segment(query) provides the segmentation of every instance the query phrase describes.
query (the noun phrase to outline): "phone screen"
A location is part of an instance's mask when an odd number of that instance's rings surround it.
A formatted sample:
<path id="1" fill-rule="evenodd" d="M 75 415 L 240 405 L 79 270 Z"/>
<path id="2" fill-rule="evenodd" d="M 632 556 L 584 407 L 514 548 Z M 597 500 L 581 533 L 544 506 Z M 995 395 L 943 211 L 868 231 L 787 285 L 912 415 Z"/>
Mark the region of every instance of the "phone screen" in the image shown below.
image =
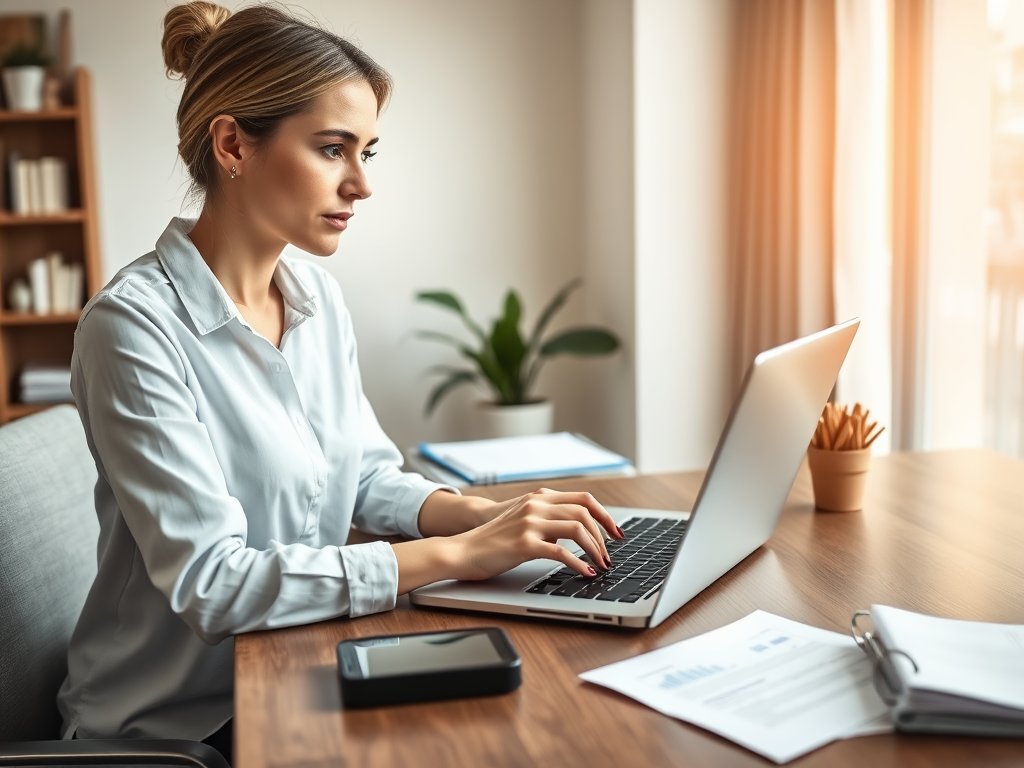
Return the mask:
<path id="1" fill-rule="evenodd" d="M 497 665 L 504 659 L 487 631 L 462 631 L 354 640 L 347 643 L 352 649 L 364 678 Z"/>

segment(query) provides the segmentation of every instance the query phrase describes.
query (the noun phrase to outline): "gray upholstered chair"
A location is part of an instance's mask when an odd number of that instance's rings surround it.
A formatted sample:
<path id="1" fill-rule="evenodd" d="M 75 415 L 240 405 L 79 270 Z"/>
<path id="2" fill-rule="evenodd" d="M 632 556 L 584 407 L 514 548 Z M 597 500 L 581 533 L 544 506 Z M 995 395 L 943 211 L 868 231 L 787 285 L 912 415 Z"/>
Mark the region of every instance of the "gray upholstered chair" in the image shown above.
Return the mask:
<path id="1" fill-rule="evenodd" d="M 96 570 L 96 548 L 99 529 L 92 500 L 96 471 L 77 412 L 71 407 L 61 405 L 0 428 L 0 765 L 161 764 L 228 768 L 219 752 L 204 743 L 180 740 L 59 740 L 60 724 L 54 698 L 66 674 L 67 645 Z"/>

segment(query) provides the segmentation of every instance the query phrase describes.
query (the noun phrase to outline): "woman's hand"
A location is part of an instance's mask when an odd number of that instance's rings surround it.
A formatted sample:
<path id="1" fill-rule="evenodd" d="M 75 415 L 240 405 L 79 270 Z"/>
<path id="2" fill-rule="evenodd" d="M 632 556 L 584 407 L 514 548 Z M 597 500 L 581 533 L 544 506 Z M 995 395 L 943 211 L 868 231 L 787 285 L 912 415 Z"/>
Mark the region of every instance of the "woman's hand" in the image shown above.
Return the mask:
<path id="1" fill-rule="evenodd" d="M 457 578 L 469 580 L 485 579 L 504 572 L 528 560 L 541 558 L 559 561 L 584 575 L 596 575 L 594 568 L 556 543 L 556 539 L 572 539 L 600 566 L 611 567 L 602 529 L 615 538 L 624 538 L 608 512 L 591 494 L 580 492 L 558 492 L 543 488 L 518 498 L 497 504 L 489 510 L 495 517 L 479 526 L 451 538 L 456 549 Z"/>
<path id="2" fill-rule="evenodd" d="M 512 500 L 497 502 L 440 491 L 431 494 L 423 504 L 419 516 L 419 531 L 427 538 L 396 543 L 392 547 L 398 562 L 398 595 L 443 579 L 481 580 L 502 573 L 528 560 L 542 558 L 559 561 L 585 575 L 597 575 L 592 567 L 556 543 L 557 538 L 571 539 L 578 543 L 597 565 L 610 564 L 602 530 L 617 538 L 624 538 L 607 511 L 588 493 L 571 493 L 540 489 Z"/>

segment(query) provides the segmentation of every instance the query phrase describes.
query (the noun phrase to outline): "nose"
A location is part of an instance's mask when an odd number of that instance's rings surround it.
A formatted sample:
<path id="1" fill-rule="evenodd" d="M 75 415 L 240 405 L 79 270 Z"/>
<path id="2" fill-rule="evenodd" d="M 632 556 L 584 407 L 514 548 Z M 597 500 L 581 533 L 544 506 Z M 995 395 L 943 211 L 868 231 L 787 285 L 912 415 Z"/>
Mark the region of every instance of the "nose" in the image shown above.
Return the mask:
<path id="1" fill-rule="evenodd" d="M 359 162 L 350 167 L 350 170 L 343 181 L 339 190 L 342 197 L 354 197 L 357 199 L 365 199 L 372 195 L 372 189 L 371 189 L 365 167 L 363 163 Z"/>

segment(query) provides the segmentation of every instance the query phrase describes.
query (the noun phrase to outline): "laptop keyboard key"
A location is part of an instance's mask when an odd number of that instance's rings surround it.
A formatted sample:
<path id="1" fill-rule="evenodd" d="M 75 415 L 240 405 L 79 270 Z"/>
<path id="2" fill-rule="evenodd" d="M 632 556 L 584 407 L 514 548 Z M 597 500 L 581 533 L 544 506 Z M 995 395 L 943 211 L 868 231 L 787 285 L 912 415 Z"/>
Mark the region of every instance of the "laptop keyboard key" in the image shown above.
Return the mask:
<path id="1" fill-rule="evenodd" d="M 598 595 L 596 599 L 604 601 L 616 601 L 625 596 L 631 594 L 640 588 L 643 580 L 631 578 L 628 578 L 623 580 L 613 588 Z"/>
<path id="2" fill-rule="evenodd" d="M 592 579 L 585 579 L 581 578 L 574 578 L 569 580 L 553 591 L 550 594 L 557 596 L 571 596 L 588 586 Z"/>
<path id="3" fill-rule="evenodd" d="M 608 585 L 598 582 L 593 582 L 571 596 L 573 597 L 587 599 L 596 597 L 609 589 Z"/>

